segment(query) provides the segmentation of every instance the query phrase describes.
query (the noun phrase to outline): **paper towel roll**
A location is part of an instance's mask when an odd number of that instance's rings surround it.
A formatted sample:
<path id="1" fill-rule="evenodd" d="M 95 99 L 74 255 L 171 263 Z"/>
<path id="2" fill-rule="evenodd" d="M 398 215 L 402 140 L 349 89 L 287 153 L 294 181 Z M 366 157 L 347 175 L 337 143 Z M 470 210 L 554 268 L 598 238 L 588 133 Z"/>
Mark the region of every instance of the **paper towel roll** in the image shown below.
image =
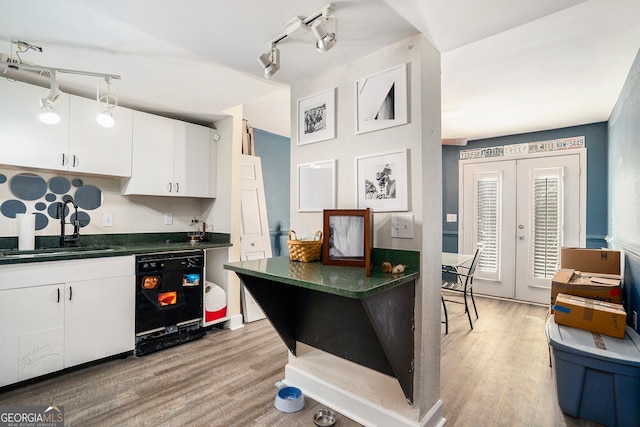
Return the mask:
<path id="1" fill-rule="evenodd" d="M 15 214 L 19 222 L 18 247 L 19 250 L 34 250 L 35 246 L 35 214 L 31 213 L 32 214 L 27 213 L 23 214 Z"/>

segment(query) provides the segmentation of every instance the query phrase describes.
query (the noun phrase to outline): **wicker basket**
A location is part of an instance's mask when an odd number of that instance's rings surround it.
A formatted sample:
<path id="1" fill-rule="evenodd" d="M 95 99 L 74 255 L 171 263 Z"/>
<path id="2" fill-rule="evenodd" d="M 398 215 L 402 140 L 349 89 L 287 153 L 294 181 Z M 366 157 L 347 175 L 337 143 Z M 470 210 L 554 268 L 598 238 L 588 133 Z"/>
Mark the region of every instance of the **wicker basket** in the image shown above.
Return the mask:
<path id="1" fill-rule="evenodd" d="M 322 232 L 318 230 L 315 234 L 313 240 L 298 240 L 294 230 L 290 230 L 288 234 L 288 246 L 290 259 L 295 261 L 310 262 L 315 261 L 320 259 L 322 251 Z"/>

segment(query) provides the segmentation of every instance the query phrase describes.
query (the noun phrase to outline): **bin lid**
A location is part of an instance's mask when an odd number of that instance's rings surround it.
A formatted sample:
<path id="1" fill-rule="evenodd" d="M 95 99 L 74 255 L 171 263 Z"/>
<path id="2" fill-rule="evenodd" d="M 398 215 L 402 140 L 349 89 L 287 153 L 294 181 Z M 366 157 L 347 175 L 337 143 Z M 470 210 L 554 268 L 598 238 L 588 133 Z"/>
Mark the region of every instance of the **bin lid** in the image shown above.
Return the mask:
<path id="1" fill-rule="evenodd" d="M 548 342 L 553 348 L 614 363 L 636 366 L 640 366 L 640 336 L 633 329 L 628 326 L 625 327 L 625 336 L 623 339 L 608 336 L 564 325 L 560 325 L 555 322 L 554 315 L 552 315 L 547 319 L 546 326 L 546 333 Z"/>

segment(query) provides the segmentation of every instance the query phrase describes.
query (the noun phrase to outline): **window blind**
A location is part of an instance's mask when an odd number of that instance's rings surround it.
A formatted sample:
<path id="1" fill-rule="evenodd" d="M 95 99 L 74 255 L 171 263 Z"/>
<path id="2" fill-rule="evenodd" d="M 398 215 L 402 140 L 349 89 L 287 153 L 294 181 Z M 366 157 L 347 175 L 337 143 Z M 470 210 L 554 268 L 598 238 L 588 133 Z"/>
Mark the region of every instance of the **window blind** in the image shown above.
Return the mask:
<path id="1" fill-rule="evenodd" d="M 485 272 L 498 273 L 500 221 L 500 197 L 498 176 L 492 177 L 485 177 L 476 181 L 476 240 L 478 247 L 482 248 L 481 256 L 478 262 L 477 269 Z"/>
<path id="2" fill-rule="evenodd" d="M 532 266 L 534 277 L 543 278 L 552 278 L 559 267 L 561 236 L 561 191 L 560 178 L 556 177 L 542 177 L 534 178 L 533 183 L 533 260 Z"/>

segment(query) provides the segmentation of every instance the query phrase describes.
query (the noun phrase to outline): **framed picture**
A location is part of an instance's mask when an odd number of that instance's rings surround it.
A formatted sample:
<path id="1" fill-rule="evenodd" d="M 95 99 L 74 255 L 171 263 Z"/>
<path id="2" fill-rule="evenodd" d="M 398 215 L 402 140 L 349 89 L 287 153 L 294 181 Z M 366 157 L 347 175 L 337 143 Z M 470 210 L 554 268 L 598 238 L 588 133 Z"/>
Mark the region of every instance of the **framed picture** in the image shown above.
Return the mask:
<path id="1" fill-rule="evenodd" d="M 336 159 L 298 165 L 298 211 L 303 212 L 320 212 L 326 209 L 334 209 L 336 198 L 335 175 L 336 173 L 335 169 Z"/>
<path id="2" fill-rule="evenodd" d="M 359 134 L 405 124 L 408 122 L 408 97 L 407 76 L 406 63 L 361 79 L 356 84 L 356 133 Z"/>
<path id="3" fill-rule="evenodd" d="M 407 148 L 399 151 L 382 154 L 365 156 L 356 158 L 357 205 L 358 209 L 370 208 L 374 211 L 408 211 L 408 173 Z"/>
<path id="4" fill-rule="evenodd" d="M 323 264 L 344 266 L 365 267 L 366 276 L 370 276 L 371 262 L 372 234 L 373 230 L 372 223 L 372 213 L 370 209 L 352 210 L 333 209 L 323 211 Z"/>
<path id="5" fill-rule="evenodd" d="M 336 133 L 335 88 L 327 90 L 298 100 L 298 139 L 297 144 L 302 145 L 335 138 Z"/>

